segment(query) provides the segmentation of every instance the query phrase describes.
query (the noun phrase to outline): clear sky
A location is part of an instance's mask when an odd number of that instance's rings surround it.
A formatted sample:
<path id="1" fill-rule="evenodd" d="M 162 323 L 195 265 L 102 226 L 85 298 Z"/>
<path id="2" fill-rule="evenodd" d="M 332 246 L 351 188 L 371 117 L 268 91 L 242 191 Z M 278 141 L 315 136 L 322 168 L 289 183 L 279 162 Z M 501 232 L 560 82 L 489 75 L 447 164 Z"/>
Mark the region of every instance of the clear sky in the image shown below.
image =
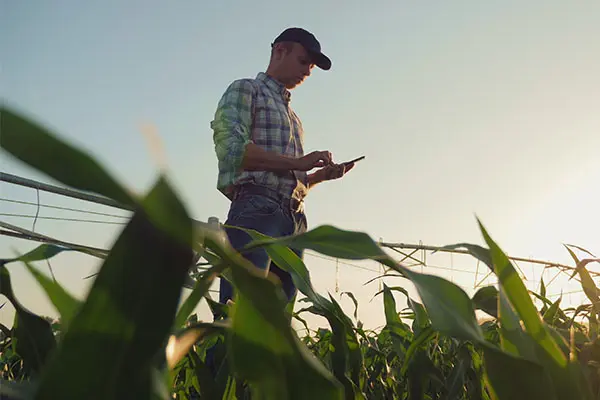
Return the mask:
<path id="1" fill-rule="evenodd" d="M 570 262 L 562 243 L 574 243 L 599 253 L 600 111 L 600 2 L 528 1 L 448 2 L 334 1 L 291 3 L 268 1 L 238 2 L 76 1 L 4 2 L 0 13 L 1 89 L 2 99 L 36 116 L 66 138 L 94 154 L 127 185 L 138 191 L 148 190 L 160 167 L 139 127 L 151 123 L 161 137 L 168 172 L 195 219 L 225 218 L 229 203 L 215 188 L 217 170 L 210 125 L 220 95 L 234 78 L 253 77 L 267 66 L 271 41 L 287 26 L 300 26 L 314 32 L 334 64 L 328 73 L 315 69 L 311 77 L 292 93 L 292 106 L 304 122 L 306 151 L 330 150 L 338 162 L 363 155 L 367 156 L 344 179 L 317 186 L 306 201 L 310 228 L 325 224 L 364 231 L 385 241 L 442 245 L 463 241 L 482 243 L 474 215 L 479 216 L 494 238 L 509 254 Z M 121 226 L 38 219 L 36 232 L 97 247 L 109 247 Z M 362 320 L 375 326 L 384 318 L 380 301 L 369 302 L 377 287 L 361 285 L 375 275 L 347 266 L 340 266 L 338 287 L 359 293 Z M 61 255 L 51 264 L 58 280 L 80 298 L 90 282 L 81 279 L 95 270 L 98 261 L 82 255 Z M 17 294 L 25 305 L 41 314 L 55 315 L 51 306 L 20 264 L 9 267 Z M 335 263 L 307 255 L 307 263 L 319 292 L 335 291 Z M 1 171 L 50 182 L 47 178 L 2 154 Z M 36 202 L 35 191 L 0 182 L 0 198 Z M 41 193 L 42 203 L 109 212 L 116 211 Z M 36 244 L 0 236 L 1 256 L 32 249 Z M 35 207 L 0 202 L 1 213 L 35 214 Z M 1 220 L 31 229 L 32 219 L 1 216 Z M 466 287 L 473 284 L 473 275 L 443 275 Z M 44 208 L 41 216 L 83 217 Z M 1 322 L 11 325 L 12 309 L 8 306 L 1 310 Z M 475 270 L 473 260 L 461 257 L 462 268 Z M 349 299 L 341 302 L 351 311 Z"/>

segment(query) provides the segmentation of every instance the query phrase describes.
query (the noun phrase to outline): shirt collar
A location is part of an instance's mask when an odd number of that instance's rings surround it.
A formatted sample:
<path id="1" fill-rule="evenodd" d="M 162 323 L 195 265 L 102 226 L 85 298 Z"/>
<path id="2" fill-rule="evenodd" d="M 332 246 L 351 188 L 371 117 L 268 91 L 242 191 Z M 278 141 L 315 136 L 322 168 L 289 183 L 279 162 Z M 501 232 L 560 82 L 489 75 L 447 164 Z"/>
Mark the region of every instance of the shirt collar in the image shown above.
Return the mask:
<path id="1" fill-rule="evenodd" d="M 280 94 L 286 103 L 289 103 L 291 98 L 291 93 L 283 84 L 272 77 L 263 72 L 259 72 L 256 79 L 264 83 L 268 88 L 276 93 Z"/>

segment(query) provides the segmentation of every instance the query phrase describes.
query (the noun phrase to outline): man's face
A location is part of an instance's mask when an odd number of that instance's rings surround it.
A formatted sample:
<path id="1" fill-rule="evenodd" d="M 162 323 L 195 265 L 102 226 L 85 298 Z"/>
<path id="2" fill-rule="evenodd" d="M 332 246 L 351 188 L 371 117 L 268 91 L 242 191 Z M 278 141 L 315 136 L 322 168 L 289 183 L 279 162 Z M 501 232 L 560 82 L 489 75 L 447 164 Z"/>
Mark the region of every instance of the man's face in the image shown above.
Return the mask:
<path id="1" fill-rule="evenodd" d="M 303 46 L 297 43 L 292 43 L 292 47 L 289 53 L 287 53 L 283 50 L 279 65 L 280 79 L 287 89 L 292 89 L 300 84 L 309 76 L 314 65 L 309 54 Z"/>

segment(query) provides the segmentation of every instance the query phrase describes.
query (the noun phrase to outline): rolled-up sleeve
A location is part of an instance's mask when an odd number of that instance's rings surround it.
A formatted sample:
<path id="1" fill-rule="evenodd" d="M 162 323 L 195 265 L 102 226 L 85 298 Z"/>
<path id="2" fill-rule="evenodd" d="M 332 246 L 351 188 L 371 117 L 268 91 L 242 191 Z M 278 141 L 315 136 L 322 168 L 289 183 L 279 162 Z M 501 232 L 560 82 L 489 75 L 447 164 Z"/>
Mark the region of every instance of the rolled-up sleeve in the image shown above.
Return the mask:
<path id="1" fill-rule="evenodd" d="M 213 131 L 213 139 L 218 160 L 220 173 L 224 175 L 229 175 L 229 178 L 233 178 L 240 169 L 245 150 L 247 144 L 252 142 L 251 135 L 253 96 L 254 87 L 252 83 L 247 80 L 242 79 L 235 81 L 229 85 L 218 104 L 214 119 L 211 123 L 211 127 Z"/>

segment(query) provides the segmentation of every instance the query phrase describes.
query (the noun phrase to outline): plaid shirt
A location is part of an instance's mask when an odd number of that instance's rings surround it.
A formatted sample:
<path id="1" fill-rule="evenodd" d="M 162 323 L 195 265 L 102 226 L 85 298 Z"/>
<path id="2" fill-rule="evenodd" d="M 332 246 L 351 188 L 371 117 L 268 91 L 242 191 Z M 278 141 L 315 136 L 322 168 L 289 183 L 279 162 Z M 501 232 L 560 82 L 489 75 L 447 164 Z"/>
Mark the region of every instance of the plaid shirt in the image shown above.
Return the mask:
<path id="1" fill-rule="evenodd" d="M 252 143 L 267 151 L 291 157 L 300 157 L 304 156 L 303 143 L 303 131 L 301 121 L 289 105 L 291 94 L 284 86 L 261 71 L 255 79 L 238 79 L 229 85 L 219 102 L 214 119 L 211 123 L 219 170 L 217 184 L 217 189 L 230 199 L 233 199 L 234 187 L 241 184 L 248 183 L 269 187 L 282 194 L 300 200 L 306 196 L 308 184 L 306 171 L 291 171 L 281 174 L 268 171 L 245 171 L 240 168 L 246 144 Z"/>

